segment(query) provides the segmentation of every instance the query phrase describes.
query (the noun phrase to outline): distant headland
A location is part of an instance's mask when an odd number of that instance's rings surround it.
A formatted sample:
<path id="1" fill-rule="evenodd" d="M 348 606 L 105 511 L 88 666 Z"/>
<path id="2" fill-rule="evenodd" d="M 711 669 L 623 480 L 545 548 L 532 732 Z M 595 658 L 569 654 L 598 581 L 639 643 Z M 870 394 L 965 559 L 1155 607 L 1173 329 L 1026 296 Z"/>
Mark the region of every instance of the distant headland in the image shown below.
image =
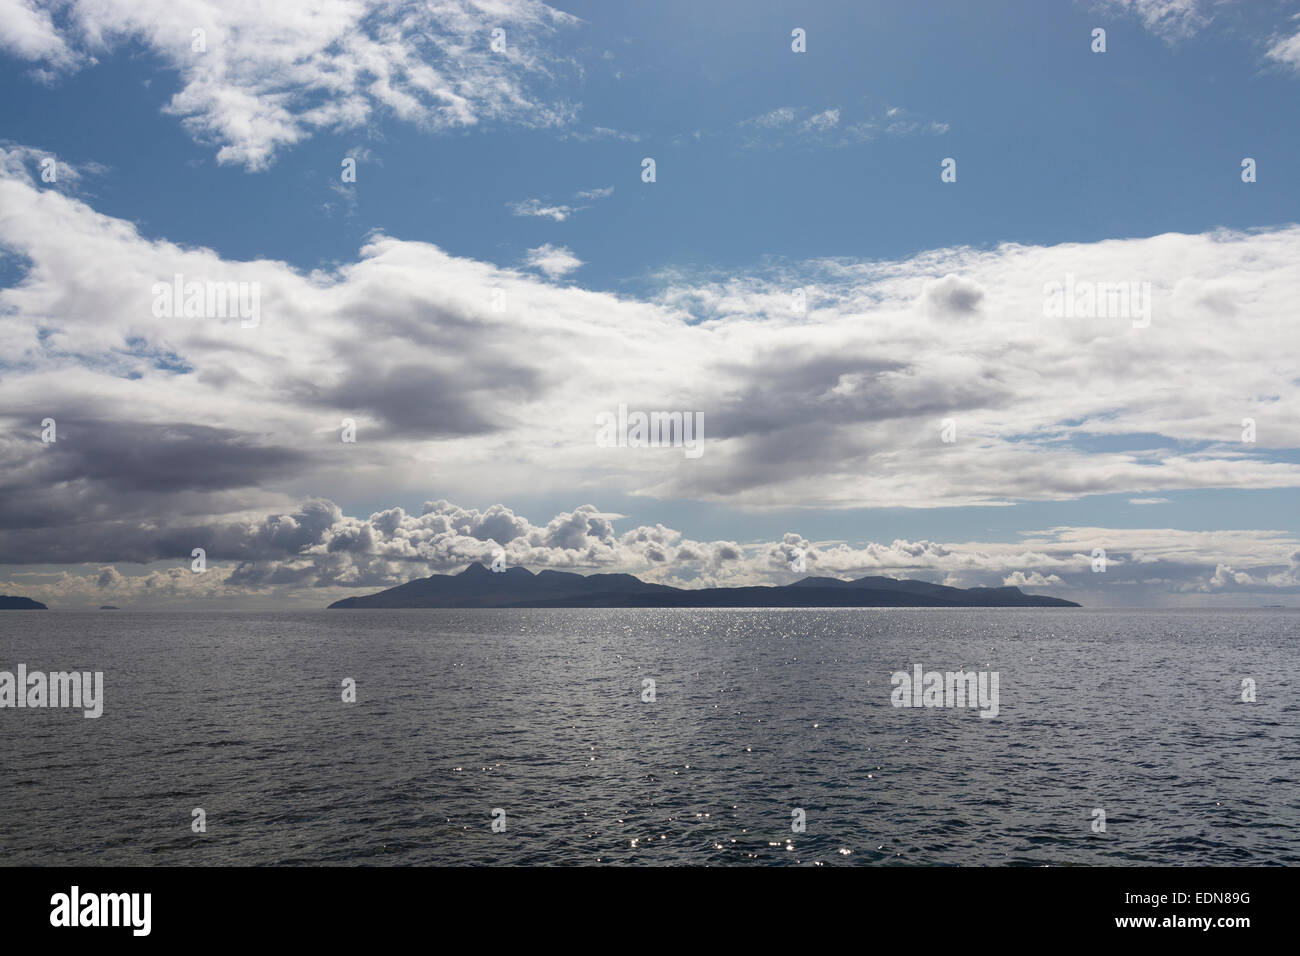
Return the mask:
<path id="1" fill-rule="evenodd" d="M 2 595 L 0 595 L 0 610 L 43 610 L 48 609 L 46 605 L 42 603 L 26 597 Z"/>
<path id="2" fill-rule="evenodd" d="M 850 580 L 827 577 L 808 577 L 788 585 L 686 589 L 644 582 L 629 574 L 581 574 L 548 570 L 535 573 L 517 566 L 498 573 L 476 562 L 457 575 L 435 574 L 370 595 L 345 598 L 329 605 L 330 609 L 472 608 L 528 608 L 751 607 L 774 608 L 821 607 L 1080 607 L 1077 603 L 1058 598 L 1024 594 L 1016 586 L 959 588 L 912 580 L 873 576 Z"/>

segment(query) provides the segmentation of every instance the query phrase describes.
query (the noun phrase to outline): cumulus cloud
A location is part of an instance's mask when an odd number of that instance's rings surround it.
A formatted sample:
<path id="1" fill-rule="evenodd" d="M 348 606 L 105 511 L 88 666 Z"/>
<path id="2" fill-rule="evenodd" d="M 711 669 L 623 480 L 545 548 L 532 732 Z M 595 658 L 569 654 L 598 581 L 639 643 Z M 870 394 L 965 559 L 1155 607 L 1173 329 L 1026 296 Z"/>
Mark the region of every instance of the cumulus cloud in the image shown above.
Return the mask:
<path id="1" fill-rule="evenodd" d="M 200 0 L 66 0 L 58 5 L 58 19 L 29 0 L 0 0 L 0 48 L 38 66 L 45 77 L 92 66 L 97 58 L 132 43 L 142 44 L 178 75 L 181 87 L 165 107 L 198 140 L 218 146 L 217 160 L 256 170 L 269 166 L 278 151 L 310 137 L 316 130 L 356 128 L 370 122 L 378 109 L 430 130 L 462 128 L 493 121 L 533 126 L 564 126 L 575 117 L 574 104 L 547 100 L 539 91 L 565 64 L 547 48 L 552 34 L 579 21 L 536 0 L 446 0 L 418 5 L 379 0 L 341 0 L 323 5 L 312 0 L 214 5 Z M 504 30 L 504 49 L 491 49 L 492 30 Z"/>
<path id="2" fill-rule="evenodd" d="M 1022 571 L 1017 571 L 1004 577 L 1002 581 L 1004 586 L 1012 586 L 1024 588 L 1037 588 L 1059 586 L 1065 582 L 1057 575 L 1053 574 L 1046 576 L 1037 571 L 1026 573 Z"/>
<path id="3" fill-rule="evenodd" d="M 0 0 L 0 48 L 25 60 L 46 62 L 56 69 L 71 68 L 81 57 L 70 48 L 54 24 L 50 10 L 40 8 L 34 0 Z"/>
<path id="4" fill-rule="evenodd" d="M 926 284 L 924 293 L 929 302 L 941 312 L 964 315 L 974 313 L 978 308 L 984 296 L 984 290 L 976 283 L 953 274 L 948 274 L 938 281 Z"/>

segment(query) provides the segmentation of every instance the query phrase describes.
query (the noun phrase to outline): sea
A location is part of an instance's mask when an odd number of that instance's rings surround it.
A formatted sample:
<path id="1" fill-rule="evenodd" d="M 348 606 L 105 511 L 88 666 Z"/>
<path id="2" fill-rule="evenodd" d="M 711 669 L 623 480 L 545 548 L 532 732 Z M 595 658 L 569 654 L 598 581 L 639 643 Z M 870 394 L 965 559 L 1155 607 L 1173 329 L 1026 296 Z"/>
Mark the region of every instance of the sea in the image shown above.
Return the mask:
<path id="1" fill-rule="evenodd" d="M 0 860 L 9 865 L 486 865 L 899 866 L 1300 865 L 1300 702 L 1297 698 L 1298 610 L 888 609 L 383 610 L 283 612 L 0 611 L 0 670 L 103 672 L 103 716 L 87 719 L 78 708 L 0 708 Z M 899 706 L 900 679 L 929 671 L 997 675 L 997 714 L 942 695 L 929 706 Z"/>

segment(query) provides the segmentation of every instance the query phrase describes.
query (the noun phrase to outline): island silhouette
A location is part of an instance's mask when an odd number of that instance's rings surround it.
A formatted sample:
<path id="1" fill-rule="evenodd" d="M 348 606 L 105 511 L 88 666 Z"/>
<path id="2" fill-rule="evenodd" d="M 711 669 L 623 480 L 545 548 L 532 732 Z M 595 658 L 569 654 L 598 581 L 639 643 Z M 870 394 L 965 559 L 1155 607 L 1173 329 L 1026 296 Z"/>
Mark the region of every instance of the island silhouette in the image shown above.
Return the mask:
<path id="1" fill-rule="evenodd" d="M 497 572 L 475 562 L 458 574 L 435 574 L 373 594 L 342 599 L 327 606 L 331 609 L 465 608 L 548 608 L 731 607 L 1080 607 L 1077 603 L 1054 597 L 1026 594 L 1014 586 L 959 588 L 913 580 L 873 576 L 848 581 L 831 577 L 808 577 L 784 586 L 713 587 L 690 589 L 644 582 L 630 574 L 582 574 L 549 570 L 534 573 L 520 566 Z"/>

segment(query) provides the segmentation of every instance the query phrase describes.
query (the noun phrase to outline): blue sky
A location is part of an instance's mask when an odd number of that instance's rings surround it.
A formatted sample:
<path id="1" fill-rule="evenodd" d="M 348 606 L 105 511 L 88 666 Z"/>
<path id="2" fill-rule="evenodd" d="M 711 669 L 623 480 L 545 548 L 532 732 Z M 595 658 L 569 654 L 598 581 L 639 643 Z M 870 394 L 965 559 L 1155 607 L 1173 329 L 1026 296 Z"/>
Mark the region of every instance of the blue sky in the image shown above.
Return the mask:
<path id="1" fill-rule="evenodd" d="M 1214 26 L 1171 44 L 1130 16 L 1066 3 L 778 4 L 668 2 L 648 5 L 575 4 L 565 9 L 585 20 L 554 38 L 573 62 L 559 94 L 582 102 L 574 133 L 601 127 L 640 137 L 638 142 L 582 141 L 551 130 L 524 130 L 505 124 L 435 136 L 381 113 L 366 128 L 322 133 L 277 154 L 272 167 L 255 175 L 217 161 L 161 109 L 181 85 L 176 75 L 139 41 L 115 49 L 98 64 L 47 86 L 30 81 L 30 64 L 10 56 L 3 61 L 5 136 L 112 169 L 91 187 L 100 211 L 139 223 L 145 234 L 212 248 L 231 258 L 273 257 L 306 269 L 353 257 L 369 229 L 433 242 L 458 255 L 510 265 L 530 246 L 559 240 L 584 256 L 583 284 L 619 290 L 666 266 L 748 269 L 765 256 L 899 258 L 938 246 L 1016 242 L 1048 244 L 1294 222 L 1300 183 L 1285 173 L 1300 144 L 1300 130 L 1285 118 L 1297 95 L 1295 74 L 1261 56 L 1261 39 L 1284 22 L 1288 5 L 1248 4 L 1224 8 Z M 841 110 L 843 125 L 900 107 L 919 122 L 948 125 L 944 135 L 887 136 L 837 149 L 793 136 L 783 148 L 744 147 L 736 126 L 782 107 Z M 506 204 L 537 196 L 572 203 L 574 193 L 611 184 L 617 193 L 558 226 L 551 220 L 517 222 Z M 374 153 L 361 167 L 354 211 L 323 213 L 340 159 L 359 144 Z M 1246 151 L 1263 167 L 1256 189 L 1242 190 L 1233 171 Z M 940 159 L 958 157 L 960 191 L 934 190 Z M 640 182 L 640 159 L 655 155 L 661 171 L 653 191 Z M 790 52 L 791 24 L 808 30 L 808 53 Z M 1090 30 L 1107 28 L 1107 53 L 1090 53 Z"/>
<path id="2" fill-rule="evenodd" d="M 155 523 L 209 531 L 284 514 L 317 497 L 337 505 L 340 520 L 283 553 L 244 542 L 214 549 L 233 594 L 282 601 L 285 589 L 368 587 L 462 564 L 480 540 L 489 508 L 506 508 L 535 530 L 587 503 L 619 537 L 584 565 L 584 548 L 528 530 L 513 545 L 531 566 L 617 567 L 670 580 L 748 583 L 780 573 L 790 534 L 828 549 L 823 567 L 845 575 L 875 568 L 971 585 L 1033 575 L 1102 604 L 1119 600 L 1053 562 L 1111 531 L 1141 531 L 1181 563 L 1153 583 L 1132 582 L 1141 603 L 1243 599 L 1229 582 L 1265 595 L 1297 587 L 1295 376 L 1259 364 L 1296 346 L 1275 303 L 1295 303 L 1271 276 L 1287 269 L 1299 206 L 1299 4 L 1144 0 L 1103 3 L 573 3 L 436 3 L 412 26 L 381 5 L 339 32 L 301 26 L 311 3 L 266 14 L 203 14 L 201 5 L 43 4 L 0 2 L 0 130 L 14 215 L 0 241 L 12 434 L 46 405 L 156 428 L 225 428 L 258 454 L 291 445 L 301 467 L 231 478 L 218 504 L 154 500 Z M 140 243 L 121 242 L 121 271 L 168 275 L 167 256 L 263 281 L 329 285 L 330 336 L 364 335 L 372 355 L 249 385 L 219 414 L 203 411 L 237 390 L 238 359 L 207 353 L 212 341 L 114 313 L 83 335 L 85 299 L 49 291 L 96 287 L 71 251 L 133 226 Z M 726 466 L 570 460 L 572 430 L 540 424 L 587 410 L 578 378 L 607 374 L 610 382 L 646 382 L 717 422 Z M 1158 326 L 1177 349 L 1121 331 L 1038 330 L 1018 339 L 1045 275 L 1032 261 L 1106 281 L 1153 281 Z M 38 529 L 21 516 L 11 523 L 10 587 L 94 603 L 106 566 L 135 581 L 176 565 L 157 540 L 126 549 L 51 548 L 23 559 Z M 373 548 L 343 571 L 315 560 L 377 513 L 448 498 L 439 546 L 399 559 Z M 491 272 L 546 300 L 511 330 L 479 325 L 460 342 L 461 292 Z M 689 541 L 752 544 L 752 559 L 734 566 L 681 551 L 674 573 L 621 537 L 660 525 Z M 149 483 L 95 472 L 58 474 L 140 531 Z M 947 402 L 987 456 L 898 460 L 913 436 L 935 430 Z M 315 443 L 351 402 L 368 436 L 388 430 L 361 470 L 342 467 Z M 1060 357 L 1067 344 L 1118 380 L 1114 347 L 1134 361 L 1113 398 L 1036 411 L 1095 374 Z M 1005 558 L 874 564 L 868 544 L 902 541 L 979 547 Z M 311 350 L 311 319 L 303 315 L 281 339 L 263 335 L 248 368 L 290 366 Z M 405 31 L 388 49 L 392 96 L 353 76 L 386 29 Z M 807 335 L 771 310 L 796 285 L 814 291 Z M 420 363 L 476 405 L 402 389 Z M 388 339 L 404 307 L 439 327 L 428 343 Z M 483 421 L 449 428 L 390 405 L 448 401 L 448 416 Z M 460 113 L 449 113 L 417 78 L 422 64 L 456 87 Z M 382 276 L 383 304 L 347 282 L 369 267 Z M 1249 354 L 1213 355 L 1243 331 L 1258 330 Z M 39 160 L 53 155 L 66 171 L 57 185 L 39 180 Z M 1265 424 L 1245 450 L 1234 436 L 1249 413 Z M 1052 542 L 1052 562 L 1016 549 L 1024 537 Z M 569 317 L 591 313 L 589 329 L 565 347 Z M 1058 359 L 1068 381 L 1025 383 Z M 191 23 L 207 27 L 209 49 L 187 51 Z M 1028 480 L 1037 464 L 1079 480 Z M 636 351 L 667 320 L 660 353 Z M 807 401 L 802 427 L 776 409 Z M 506 29 L 507 56 L 488 50 L 496 27 Z M 939 182 L 944 157 L 957 159 L 957 182 Z M 357 182 L 339 181 L 344 157 L 357 159 Z M 1258 181 L 1242 183 L 1242 157 L 1257 161 Z M 793 28 L 806 30 L 807 52 L 791 51 Z M 1090 50 L 1095 27 L 1106 29 L 1106 52 Z M 656 181 L 642 182 L 642 158 L 655 159 Z M 807 460 L 804 490 L 788 465 Z M 1226 374 L 1207 392 L 1205 369 Z M 916 361 L 914 334 L 931 335 Z"/>

